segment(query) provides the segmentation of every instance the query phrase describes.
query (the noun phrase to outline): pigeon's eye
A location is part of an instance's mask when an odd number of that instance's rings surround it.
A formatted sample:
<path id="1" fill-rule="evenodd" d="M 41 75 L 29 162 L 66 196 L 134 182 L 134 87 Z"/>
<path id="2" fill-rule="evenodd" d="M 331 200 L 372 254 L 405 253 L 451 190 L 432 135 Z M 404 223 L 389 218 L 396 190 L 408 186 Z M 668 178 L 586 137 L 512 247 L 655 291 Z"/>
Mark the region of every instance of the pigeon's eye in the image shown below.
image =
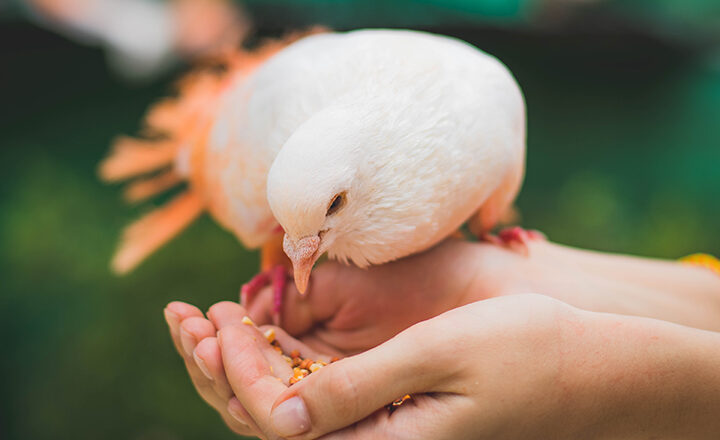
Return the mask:
<path id="1" fill-rule="evenodd" d="M 332 215 L 342 208 L 344 206 L 346 197 L 345 192 L 341 192 L 343 193 L 336 194 L 329 205 L 326 214 L 328 216 Z"/>

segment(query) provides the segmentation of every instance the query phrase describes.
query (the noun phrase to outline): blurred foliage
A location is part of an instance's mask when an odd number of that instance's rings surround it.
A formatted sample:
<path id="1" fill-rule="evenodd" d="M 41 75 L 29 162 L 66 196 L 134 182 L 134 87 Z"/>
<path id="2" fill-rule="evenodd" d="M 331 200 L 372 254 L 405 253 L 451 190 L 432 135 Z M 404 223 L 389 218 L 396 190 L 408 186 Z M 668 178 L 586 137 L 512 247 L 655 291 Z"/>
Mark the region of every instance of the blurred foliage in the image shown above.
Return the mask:
<path id="1" fill-rule="evenodd" d="M 257 268 L 257 254 L 244 251 L 233 237 L 205 217 L 132 274 L 122 278 L 113 277 L 106 267 L 122 226 L 151 207 L 126 207 L 117 188 L 99 184 L 94 170 L 114 135 L 135 132 L 147 104 L 166 93 L 174 73 L 151 84 L 129 86 L 120 82 L 106 69 L 101 51 L 80 46 L 22 23 L 4 23 L 1 29 L 3 114 L 0 120 L 0 311 L 0 329 L 6 336 L 0 374 L 0 439 L 184 439 L 233 438 L 212 410 L 196 396 L 169 341 L 161 312 L 165 303 L 178 298 L 204 307 L 223 299 L 236 300 L 238 288 Z M 529 105 L 528 176 L 518 203 L 526 226 L 545 231 L 553 240 L 575 246 L 673 259 L 697 251 L 720 254 L 720 147 L 720 74 L 693 47 L 681 46 L 638 32 L 547 32 L 470 26 L 464 21 L 457 26 L 433 27 L 434 31 L 459 36 L 500 57 L 516 75 Z M 374 24 L 389 25 L 386 15 Z"/>

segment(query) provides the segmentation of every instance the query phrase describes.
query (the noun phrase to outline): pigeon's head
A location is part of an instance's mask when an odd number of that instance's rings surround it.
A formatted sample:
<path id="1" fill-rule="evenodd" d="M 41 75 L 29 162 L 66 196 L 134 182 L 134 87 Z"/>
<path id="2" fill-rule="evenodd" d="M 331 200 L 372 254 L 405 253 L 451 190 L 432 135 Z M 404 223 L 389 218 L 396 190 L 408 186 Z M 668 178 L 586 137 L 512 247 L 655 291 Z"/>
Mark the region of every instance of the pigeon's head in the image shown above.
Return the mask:
<path id="1" fill-rule="evenodd" d="M 309 276 L 314 264 L 320 256 L 327 252 L 333 257 L 344 261 L 351 260 L 359 266 L 367 265 L 369 259 L 359 250 L 358 237 L 363 236 L 372 227 L 368 217 L 374 194 L 381 190 L 372 174 L 367 152 L 375 149 L 380 135 L 373 127 L 377 122 L 374 118 L 366 119 L 354 112 L 334 107 L 318 113 L 296 130 L 285 143 L 276 158 L 269 172 L 267 184 L 268 202 L 275 217 L 285 231 L 284 250 L 292 262 L 296 286 L 301 293 L 306 290 Z"/>

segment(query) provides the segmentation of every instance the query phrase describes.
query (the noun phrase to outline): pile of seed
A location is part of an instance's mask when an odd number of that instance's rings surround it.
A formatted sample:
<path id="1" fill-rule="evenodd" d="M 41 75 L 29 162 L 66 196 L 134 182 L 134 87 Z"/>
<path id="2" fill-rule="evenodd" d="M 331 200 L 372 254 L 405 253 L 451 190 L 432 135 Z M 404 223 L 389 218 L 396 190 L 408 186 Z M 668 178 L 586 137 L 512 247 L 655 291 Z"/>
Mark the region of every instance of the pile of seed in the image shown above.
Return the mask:
<path id="1" fill-rule="evenodd" d="M 298 382 L 308 375 L 327 365 L 327 363 L 321 360 L 315 361 L 311 359 L 305 359 L 301 358 L 297 350 L 293 350 L 289 356 L 283 354 L 283 358 L 290 364 L 293 369 L 293 375 L 289 380 L 289 384 L 291 385 Z"/>
<path id="2" fill-rule="evenodd" d="M 307 376 L 323 367 L 329 364 L 321 360 L 314 361 L 308 358 L 302 358 L 298 350 L 294 350 L 288 355 L 283 352 L 276 338 L 275 329 L 271 328 L 264 332 L 264 336 L 274 349 L 279 352 L 286 361 L 293 369 L 293 375 L 289 380 L 289 384 L 292 385 L 298 382 Z M 406 395 L 398 399 L 387 405 L 386 409 L 391 413 L 397 409 L 407 401 L 411 399 L 411 395 Z M 257 327 L 250 318 L 246 316 L 241 320 L 245 324 Z M 331 363 L 340 359 L 336 357 L 331 359 Z"/>
<path id="3" fill-rule="evenodd" d="M 413 398 L 409 395 L 407 394 L 401 398 L 397 399 L 391 403 L 387 405 L 386 404 L 386 408 L 389 412 L 391 414 L 407 401 Z"/>
<path id="4" fill-rule="evenodd" d="M 305 377 L 314 372 L 329 364 L 321 360 L 314 361 L 308 358 L 302 358 L 298 350 L 294 350 L 288 355 L 283 352 L 276 338 L 275 329 L 271 328 L 264 332 L 264 336 L 274 349 L 279 352 L 286 361 L 293 369 L 293 375 L 289 380 L 290 385 L 297 383 Z M 241 321 L 247 325 L 251 325 L 257 327 L 251 319 L 247 316 Z M 332 358 L 331 363 L 340 359 Z"/>

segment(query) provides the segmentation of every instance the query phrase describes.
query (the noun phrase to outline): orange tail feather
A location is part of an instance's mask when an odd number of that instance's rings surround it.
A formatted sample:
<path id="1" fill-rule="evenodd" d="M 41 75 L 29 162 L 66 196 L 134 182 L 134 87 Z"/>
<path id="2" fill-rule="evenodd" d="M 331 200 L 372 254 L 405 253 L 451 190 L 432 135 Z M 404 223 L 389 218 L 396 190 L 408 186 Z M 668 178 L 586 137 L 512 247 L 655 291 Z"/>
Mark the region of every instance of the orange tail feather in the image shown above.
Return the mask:
<path id="1" fill-rule="evenodd" d="M 182 178 L 173 170 L 170 170 L 155 176 L 145 179 L 132 182 L 127 187 L 124 193 L 125 199 L 129 202 L 133 203 L 138 202 L 159 194 L 174 187 L 182 182 Z"/>
<path id="2" fill-rule="evenodd" d="M 203 212 L 204 206 L 203 200 L 193 192 L 189 191 L 181 194 L 165 205 L 155 210 L 128 226 L 124 231 L 120 246 L 115 255 L 112 262 L 112 267 L 115 272 L 121 274 L 127 273 L 139 264 L 144 259 L 184 229 Z"/>
<path id="3" fill-rule="evenodd" d="M 121 137 L 117 140 L 109 156 L 100 164 L 99 173 L 103 180 L 113 182 L 127 180 L 170 168 L 154 176 L 130 183 L 125 192 L 126 199 L 133 202 L 146 199 L 173 187 L 184 178 L 189 179 L 190 189 L 178 196 L 166 205 L 153 211 L 127 227 L 112 262 L 112 269 L 118 273 L 125 273 L 133 269 L 144 259 L 180 232 L 202 213 L 208 203 L 203 197 L 208 189 L 202 165 L 208 134 L 220 97 L 228 85 L 239 78 L 246 76 L 282 48 L 304 36 L 325 31 L 318 27 L 307 32 L 290 35 L 283 39 L 268 41 L 252 51 L 238 50 L 225 53 L 215 59 L 214 63 L 185 75 L 177 84 L 177 97 L 163 99 L 151 107 L 146 116 L 144 133 L 155 138 L 141 139 Z M 182 161 L 176 160 L 180 154 Z"/>
<path id="4" fill-rule="evenodd" d="M 101 162 L 99 170 L 100 176 L 103 180 L 112 182 L 123 180 L 154 171 L 169 165 L 173 162 L 177 152 L 177 143 L 170 141 L 158 141 L 135 139 L 128 137 L 120 137 L 114 144 L 111 154 Z"/>

